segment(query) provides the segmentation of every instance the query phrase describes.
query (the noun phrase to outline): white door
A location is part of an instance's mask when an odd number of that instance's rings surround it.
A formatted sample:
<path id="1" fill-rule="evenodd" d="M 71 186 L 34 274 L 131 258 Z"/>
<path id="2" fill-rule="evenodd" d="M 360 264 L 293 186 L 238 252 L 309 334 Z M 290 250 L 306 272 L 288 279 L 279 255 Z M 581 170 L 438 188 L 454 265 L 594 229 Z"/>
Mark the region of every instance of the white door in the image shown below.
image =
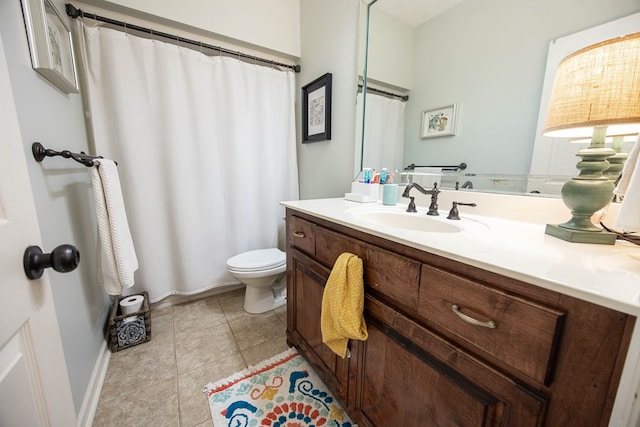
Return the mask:
<path id="1" fill-rule="evenodd" d="M 55 312 L 47 272 L 39 280 L 27 280 L 22 265 L 24 250 L 31 245 L 42 245 L 14 103 L 10 85 L 3 45 L 0 36 L 0 427 L 58 426 L 67 427 L 76 426 L 75 411 Z M 48 248 L 43 248 L 44 252 L 49 252 Z"/>

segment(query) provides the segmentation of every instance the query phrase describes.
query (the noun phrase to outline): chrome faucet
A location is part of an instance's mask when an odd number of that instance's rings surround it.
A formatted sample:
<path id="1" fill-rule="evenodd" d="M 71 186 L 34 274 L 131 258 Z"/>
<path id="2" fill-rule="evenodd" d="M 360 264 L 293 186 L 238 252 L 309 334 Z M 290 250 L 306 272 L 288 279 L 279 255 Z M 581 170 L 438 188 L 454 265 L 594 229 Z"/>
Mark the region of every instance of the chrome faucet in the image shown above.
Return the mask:
<path id="1" fill-rule="evenodd" d="M 411 200 L 407 209 L 407 212 L 417 212 L 414 201 L 414 197 L 410 197 L 410 190 L 415 188 L 423 194 L 431 194 L 431 201 L 430 205 L 428 209 L 427 215 L 435 216 L 439 216 L 438 209 L 438 195 L 441 191 L 437 188 L 437 184 L 436 182 L 431 190 L 427 190 L 418 184 L 413 182 L 406 186 L 406 187 L 401 197 L 408 198 Z"/>

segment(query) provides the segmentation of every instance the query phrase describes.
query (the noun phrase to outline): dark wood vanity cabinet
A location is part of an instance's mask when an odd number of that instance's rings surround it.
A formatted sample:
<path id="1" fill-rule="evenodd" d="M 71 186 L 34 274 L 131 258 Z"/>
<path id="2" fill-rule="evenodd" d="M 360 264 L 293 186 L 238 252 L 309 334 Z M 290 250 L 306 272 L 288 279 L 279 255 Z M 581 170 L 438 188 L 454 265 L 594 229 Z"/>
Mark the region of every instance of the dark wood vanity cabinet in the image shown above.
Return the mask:
<path id="1" fill-rule="evenodd" d="M 341 401 L 354 421 L 362 426 L 598 426 L 608 425 L 635 318 L 622 313 L 406 246 L 287 208 L 287 334 L 289 342 L 304 354 L 328 386 Z M 334 262 L 342 252 L 354 253 L 363 259 L 365 290 L 365 318 L 369 335 L 367 341 L 350 341 L 350 357 L 341 360 L 322 343 L 320 324 L 322 293 Z"/>

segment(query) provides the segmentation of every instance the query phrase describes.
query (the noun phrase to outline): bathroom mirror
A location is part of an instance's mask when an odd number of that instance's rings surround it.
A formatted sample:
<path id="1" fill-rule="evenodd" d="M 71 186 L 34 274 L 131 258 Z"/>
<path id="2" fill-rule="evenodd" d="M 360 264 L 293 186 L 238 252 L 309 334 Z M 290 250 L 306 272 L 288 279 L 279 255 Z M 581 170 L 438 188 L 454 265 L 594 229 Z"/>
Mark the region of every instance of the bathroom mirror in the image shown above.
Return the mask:
<path id="1" fill-rule="evenodd" d="M 409 98 L 404 107 L 403 165 L 456 165 L 463 162 L 469 166 L 448 182 L 462 184 L 471 180 L 474 190 L 491 191 L 497 187 L 485 187 L 483 183 L 504 183 L 506 179 L 519 182 L 536 180 L 550 184 L 542 187 L 525 185 L 525 192 L 538 191 L 544 194 L 558 194 L 563 181 L 574 175 L 576 159 L 572 154 L 580 148 L 564 141 L 550 145 L 539 137 L 539 123 L 544 121 L 545 97 L 551 89 L 556 64 L 546 63 L 558 41 L 640 11 L 636 0 L 613 0 L 607 3 L 591 2 L 586 6 L 582 0 L 567 0 L 560 5 L 549 0 L 528 3 L 493 0 L 474 1 L 460 1 L 453 7 L 424 23 L 413 26 L 391 14 L 394 0 L 378 0 L 370 7 L 369 32 L 365 33 L 366 25 L 361 25 L 362 40 L 359 70 L 367 69 L 365 80 L 368 90 L 363 102 L 366 109 L 371 88 L 398 94 L 408 94 Z M 420 138 L 421 118 L 424 111 L 454 104 L 458 104 L 457 131 L 455 135 L 424 139 Z M 588 36 L 580 46 L 572 46 L 561 57 L 576 49 L 618 35 L 599 34 L 594 42 Z M 361 139 L 365 156 L 371 132 L 367 129 Z M 364 21 L 370 0 L 363 0 L 361 15 Z M 356 170 L 360 167 L 356 148 Z M 362 129 L 368 124 L 363 118 Z M 368 46 L 363 45 L 368 35 Z"/>

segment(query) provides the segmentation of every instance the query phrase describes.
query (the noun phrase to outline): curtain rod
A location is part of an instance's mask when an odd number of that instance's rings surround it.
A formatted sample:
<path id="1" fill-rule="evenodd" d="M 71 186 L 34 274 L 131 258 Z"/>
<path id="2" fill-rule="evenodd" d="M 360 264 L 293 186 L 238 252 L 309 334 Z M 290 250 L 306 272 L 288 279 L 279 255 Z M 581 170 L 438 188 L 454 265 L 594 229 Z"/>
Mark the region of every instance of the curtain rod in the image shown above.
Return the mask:
<path id="1" fill-rule="evenodd" d="M 372 92 L 391 97 L 401 99 L 399 100 L 405 101 L 405 102 L 409 100 L 409 96 L 407 95 L 401 95 L 374 88 L 369 86 L 367 86 L 367 92 Z M 359 91 L 362 91 L 363 85 L 358 83 L 358 87 Z"/>
<path id="2" fill-rule="evenodd" d="M 153 35 L 175 40 L 179 42 L 213 50 L 233 56 L 249 59 L 261 62 L 265 64 L 287 68 L 292 70 L 297 73 L 301 70 L 300 64 L 287 64 L 243 53 L 239 51 L 235 51 L 189 39 L 143 27 L 116 20 L 106 17 L 97 15 L 94 13 L 85 13 L 71 4 L 67 3 L 65 7 L 67 15 L 72 18 L 85 17 L 117 26 L 142 32 Z"/>

